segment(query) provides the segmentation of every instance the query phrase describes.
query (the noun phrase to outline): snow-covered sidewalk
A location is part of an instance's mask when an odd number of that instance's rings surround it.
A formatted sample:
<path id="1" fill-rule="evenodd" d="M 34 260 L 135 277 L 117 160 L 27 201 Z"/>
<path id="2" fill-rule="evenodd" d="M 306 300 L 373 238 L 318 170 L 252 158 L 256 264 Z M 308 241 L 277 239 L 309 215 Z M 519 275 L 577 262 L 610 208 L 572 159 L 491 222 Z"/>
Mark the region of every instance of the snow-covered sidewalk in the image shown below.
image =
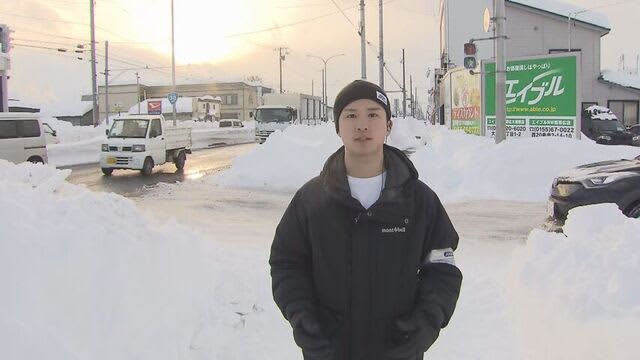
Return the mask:
<path id="1" fill-rule="evenodd" d="M 293 360 L 301 358 L 290 330 L 272 300 L 267 260 L 274 230 L 298 183 L 317 173 L 325 155 L 338 146 L 332 127 L 292 127 L 237 159 L 230 171 L 197 181 L 174 185 L 160 184 L 135 202 L 113 194 L 96 193 L 64 181 L 70 171 L 34 164 L 13 165 L 0 159 L 0 359 L 253 359 Z M 485 214 L 480 218 L 456 221 L 456 211 L 451 211 L 454 223 L 463 235 L 456 257 L 465 277 L 457 312 L 429 354 L 429 359 L 634 359 L 636 334 L 640 333 L 640 285 L 635 276 L 640 269 L 640 222 L 624 217 L 615 206 L 600 205 L 572 210 L 565 226 L 566 236 L 533 230 L 537 220 L 520 224 L 505 224 L 508 220 Z M 474 196 L 538 201 L 541 212 L 552 168 L 593 159 L 633 155 L 635 148 L 587 146 L 584 155 L 564 155 L 575 147 L 582 149 L 582 142 L 508 142 L 498 151 L 484 140 L 429 127 L 426 146 L 412 156 L 424 177 L 453 208 L 451 200 Z M 498 227 L 523 229 L 518 236 L 490 237 L 488 218 Z M 500 170 L 507 181 L 489 175 Z M 521 182 L 508 186 L 509 177 Z M 556 155 L 550 166 L 546 156 Z M 495 161 L 501 155 L 511 161 Z M 244 174 L 251 180 L 239 181 Z"/>

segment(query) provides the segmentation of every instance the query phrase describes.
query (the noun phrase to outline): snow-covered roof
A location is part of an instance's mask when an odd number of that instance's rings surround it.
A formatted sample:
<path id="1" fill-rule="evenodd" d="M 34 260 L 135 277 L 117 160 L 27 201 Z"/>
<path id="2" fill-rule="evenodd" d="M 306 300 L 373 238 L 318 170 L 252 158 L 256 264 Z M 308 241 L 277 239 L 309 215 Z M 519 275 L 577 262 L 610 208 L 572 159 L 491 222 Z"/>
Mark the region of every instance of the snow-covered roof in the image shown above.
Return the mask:
<path id="1" fill-rule="evenodd" d="M 613 71 L 609 70 L 603 70 L 602 73 L 602 79 L 606 81 L 627 87 L 629 87 L 640 90 L 640 75 L 636 74 L 632 74 L 628 72 Z"/>
<path id="2" fill-rule="evenodd" d="M 615 114 L 613 114 L 611 110 L 609 108 L 597 105 L 593 105 L 589 107 L 585 110 L 591 113 L 591 119 L 606 120 L 618 120 L 618 119 Z"/>
<path id="3" fill-rule="evenodd" d="M 173 109 L 172 105 L 167 98 L 152 98 L 144 100 L 140 104 L 140 114 L 147 114 L 148 106 L 148 101 L 162 101 L 162 113 L 165 114 L 172 113 Z M 193 97 L 179 97 L 176 103 L 176 113 L 193 113 Z M 136 114 L 138 111 L 138 105 L 136 104 L 129 108 L 129 114 Z"/>
<path id="4" fill-rule="evenodd" d="M 506 0 L 509 2 L 523 5 L 566 17 L 570 16 L 578 21 L 591 24 L 600 27 L 610 30 L 611 26 L 608 17 L 604 14 L 593 10 L 589 10 L 578 6 L 555 0 Z"/>
<path id="5" fill-rule="evenodd" d="M 595 105 L 590 105 L 586 110 L 590 112 L 597 113 L 609 113 L 611 112 L 609 108 L 603 106 Z"/>
<path id="6" fill-rule="evenodd" d="M 82 101 L 67 97 L 62 98 L 52 97 L 45 97 L 38 100 L 34 97 L 33 98 L 20 96 L 18 99 L 9 99 L 8 106 L 13 107 L 18 107 L 39 109 L 41 114 L 54 117 L 63 116 L 82 116 L 93 109 L 93 103 L 90 101 Z"/>

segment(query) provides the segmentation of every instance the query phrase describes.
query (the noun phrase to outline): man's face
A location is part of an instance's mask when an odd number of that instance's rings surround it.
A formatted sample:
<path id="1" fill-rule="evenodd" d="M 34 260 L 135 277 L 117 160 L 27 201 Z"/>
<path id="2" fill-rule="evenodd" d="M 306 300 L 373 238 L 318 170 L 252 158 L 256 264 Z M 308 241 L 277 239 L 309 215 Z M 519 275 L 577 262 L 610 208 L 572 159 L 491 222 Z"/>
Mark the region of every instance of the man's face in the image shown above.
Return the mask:
<path id="1" fill-rule="evenodd" d="M 389 130 L 387 127 L 386 113 L 383 107 L 374 101 L 367 99 L 361 99 L 353 102 L 346 106 L 339 117 L 339 135 L 342 139 L 346 150 L 355 155 L 371 155 L 381 150 L 392 123 L 388 122 Z"/>

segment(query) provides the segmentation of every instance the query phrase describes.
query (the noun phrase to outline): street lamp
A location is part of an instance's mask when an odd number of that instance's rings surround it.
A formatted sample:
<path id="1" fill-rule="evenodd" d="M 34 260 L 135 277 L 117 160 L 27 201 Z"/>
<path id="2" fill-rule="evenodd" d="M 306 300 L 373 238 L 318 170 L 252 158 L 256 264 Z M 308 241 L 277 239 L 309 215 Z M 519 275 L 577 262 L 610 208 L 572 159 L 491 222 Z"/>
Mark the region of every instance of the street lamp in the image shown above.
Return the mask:
<path id="1" fill-rule="evenodd" d="M 326 59 L 323 58 L 323 57 L 311 55 L 307 55 L 307 57 L 310 57 L 320 59 L 324 64 L 324 76 L 322 80 L 323 80 L 323 90 L 324 114 L 327 119 L 328 119 L 327 114 L 327 104 L 328 100 L 327 89 L 327 63 L 332 59 L 340 56 L 344 56 L 344 54 L 342 53 L 340 54 L 333 55 Z M 333 120 L 336 121 L 336 119 Z"/>

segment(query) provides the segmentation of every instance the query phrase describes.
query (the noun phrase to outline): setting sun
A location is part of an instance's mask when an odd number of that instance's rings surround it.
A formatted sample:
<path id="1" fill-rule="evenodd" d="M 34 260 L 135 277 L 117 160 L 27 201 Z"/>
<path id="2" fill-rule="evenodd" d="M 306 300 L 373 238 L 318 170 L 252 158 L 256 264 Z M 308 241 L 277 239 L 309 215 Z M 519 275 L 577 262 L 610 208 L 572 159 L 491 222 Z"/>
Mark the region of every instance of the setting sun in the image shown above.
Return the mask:
<path id="1" fill-rule="evenodd" d="M 176 61 L 180 64 L 214 62 L 219 61 L 230 55 L 234 49 L 234 44 L 226 37 L 227 33 L 247 28 L 251 25 L 250 13 L 245 5 L 241 2 L 198 0 L 188 2 L 176 3 L 175 16 Z M 199 9 L 194 12 L 194 8 Z"/>

